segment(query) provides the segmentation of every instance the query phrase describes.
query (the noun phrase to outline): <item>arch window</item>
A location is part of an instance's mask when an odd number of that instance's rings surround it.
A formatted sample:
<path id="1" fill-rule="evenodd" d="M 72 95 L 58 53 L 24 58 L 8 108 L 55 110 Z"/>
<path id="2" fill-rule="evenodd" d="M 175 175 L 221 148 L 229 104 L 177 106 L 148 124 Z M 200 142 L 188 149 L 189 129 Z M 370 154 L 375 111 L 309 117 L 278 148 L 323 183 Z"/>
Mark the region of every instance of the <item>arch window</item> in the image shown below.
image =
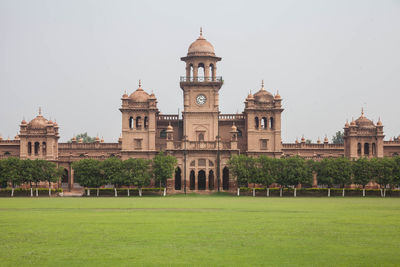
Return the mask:
<path id="1" fill-rule="evenodd" d="M 147 129 L 149 127 L 149 123 L 148 118 L 146 115 L 144 118 L 144 128 Z"/>
<path id="2" fill-rule="evenodd" d="M 28 147 L 27 148 L 29 156 L 30 155 L 32 154 L 32 143 L 30 142 L 28 142 Z"/>
<path id="3" fill-rule="evenodd" d="M 205 190 L 206 188 L 206 174 L 204 170 L 200 170 L 198 173 L 198 190 Z"/>
<path id="4" fill-rule="evenodd" d="M 3 154 L 7 156 L 11 155 L 12 154 L 8 151 L 7 151 Z"/>
<path id="5" fill-rule="evenodd" d="M 198 78 L 198 81 L 204 81 L 205 73 L 205 67 L 203 63 L 199 63 L 198 66 L 198 72 L 197 70 L 198 76 L 197 74 Z"/>
<path id="6" fill-rule="evenodd" d="M 198 141 L 204 141 L 204 134 L 202 133 L 201 132 L 198 136 Z"/>
<path id="7" fill-rule="evenodd" d="M 357 148 L 357 152 L 358 156 L 361 156 L 361 146 L 362 148 L 361 143 L 358 143 Z"/>
<path id="8" fill-rule="evenodd" d="M 166 138 L 167 136 L 166 130 L 164 129 L 163 128 L 160 132 L 160 138 Z"/>
<path id="9" fill-rule="evenodd" d="M 47 149 L 46 142 L 43 142 L 42 145 L 42 154 L 45 155 L 47 154 Z"/>
<path id="10" fill-rule="evenodd" d="M 133 129 L 134 125 L 134 118 L 131 116 L 129 119 L 129 128 L 132 129 Z"/>
<path id="11" fill-rule="evenodd" d="M 175 190 L 181 190 L 181 182 L 182 184 L 181 179 L 182 181 L 181 176 L 181 170 L 178 166 L 175 171 Z"/>
<path id="12" fill-rule="evenodd" d="M 255 128 L 258 129 L 259 127 L 259 118 L 257 117 L 255 117 Z"/>
<path id="13" fill-rule="evenodd" d="M 210 169 L 208 178 L 209 180 L 209 185 L 208 183 L 209 190 L 214 190 L 214 173 L 212 169 L 211 171 Z"/>
<path id="14" fill-rule="evenodd" d="M 268 125 L 268 122 L 266 117 L 263 117 L 261 121 L 261 128 L 263 129 L 267 129 Z"/>
<path id="15" fill-rule="evenodd" d="M 39 142 L 35 142 L 34 145 L 34 154 L 37 155 L 39 154 L 40 147 L 40 143 Z"/>
<path id="16" fill-rule="evenodd" d="M 69 179 L 68 170 L 66 169 L 64 169 L 62 177 L 62 183 L 68 183 L 68 177 Z"/>
<path id="17" fill-rule="evenodd" d="M 143 126 L 142 125 L 141 116 L 137 116 L 136 119 L 136 128 L 139 129 Z"/>
<path id="18" fill-rule="evenodd" d="M 365 143 L 364 146 L 364 155 L 368 155 L 368 157 L 370 153 L 369 149 L 370 151 L 369 143 Z"/>
<path id="19" fill-rule="evenodd" d="M 223 170 L 223 190 L 229 190 L 229 169 L 226 167 L 224 167 Z"/>
<path id="20" fill-rule="evenodd" d="M 270 117 L 270 128 L 273 129 L 274 129 L 274 118 L 272 117 Z"/>
<path id="21" fill-rule="evenodd" d="M 237 135 L 238 137 L 242 137 L 242 131 L 239 129 L 237 129 Z"/>

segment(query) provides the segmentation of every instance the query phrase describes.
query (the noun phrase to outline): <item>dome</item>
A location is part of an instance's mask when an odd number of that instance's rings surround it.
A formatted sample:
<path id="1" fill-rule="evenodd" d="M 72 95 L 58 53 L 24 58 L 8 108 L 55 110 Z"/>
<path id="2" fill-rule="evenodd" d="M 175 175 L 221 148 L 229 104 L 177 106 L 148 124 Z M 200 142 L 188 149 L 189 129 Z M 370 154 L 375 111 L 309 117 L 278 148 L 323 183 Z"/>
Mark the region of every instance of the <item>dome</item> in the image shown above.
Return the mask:
<path id="1" fill-rule="evenodd" d="M 197 40 L 192 43 L 189 47 L 187 56 L 215 56 L 214 48 L 212 44 L 205 39 L 202 34 L 202 30 L 200 30 L 200 35 Z"/>
<path id="2" fill-rule="evenodd" d="M 262 87 L 255 95 L 254 93 L 254 97 L 257 102 L 269 102 L 273 101 L 274 98 L 272 94 L 264 89 L 264 87 Z"/>
<path id="3" fill-rule="evenodd" d="M 149 94 L 144 91 L 141 87 L 141 83 L 139 80 L 139 88 L 135 91 L 129 96 L 130 99 L 136 102 L 147 102 L 150 97 Z"/>
<path id="4" fill-rule="evenodd" d="M 380 117 L 377 123 L 377 126 L 382 126 L 382 121 L 381 123 Z"/>
<path id="5" fill-rule="evenodd" d="M 167 132 L 172 132 L 173 130 L 173 128 L 169 122 L 169 124 L 167 128 Z"/>
<path id="6" fill-rule="evenodd" d="M 361 115 L 355 122 L 355 124 L 359 127 L 366 128 L 370 128 L 375 127 L 374 123 L 370 120 L 364 116 L 364 112 L 363 109 Z"/>
<path id="7" fill-rule="evenodd" d="M 279 91 L 278 91 L 274 98 L 277 99 L 281 99 L 281 97 L 279 93 Z"/>
<path id="8" fill-rule="evenodd" d="M 42 116 L 41 111 L 40 109 L 39 111 L 39 115 L 29 122 L 28 125 L 29 128 L 38 129 L 45 129 L 47 127 L 48 121 Z"/>
<path id="9" fill-rule="evenodd" d="M 233 123 L 232 127 L 231 128 L 231 132 L 237 132 L 237 128 L 235 124 Z"/>

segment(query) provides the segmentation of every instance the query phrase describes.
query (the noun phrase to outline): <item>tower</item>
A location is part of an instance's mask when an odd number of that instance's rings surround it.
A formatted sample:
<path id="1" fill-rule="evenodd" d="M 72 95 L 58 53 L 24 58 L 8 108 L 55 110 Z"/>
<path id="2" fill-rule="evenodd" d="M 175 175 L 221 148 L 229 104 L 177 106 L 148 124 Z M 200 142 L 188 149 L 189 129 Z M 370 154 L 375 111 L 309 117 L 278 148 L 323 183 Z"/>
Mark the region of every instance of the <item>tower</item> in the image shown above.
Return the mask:
<path id="1" fill-rule="evenodd" d="M 349 124 L 347 121 L 344 128 L 344 148 L 345 156 L 353 159 L 363 157 L 369 157 L 367 158 L 376 157 L 383 157 L 383 140 L 384 136 L 382 123 L 379 118 L 376 126 L 372 121 L 365 117 L 363 109 L 362 108 L 361 115 L 357 120 L 353 121 Z"/>
<path id="2" fill-rule="evenodd" d="M 200 35 L 197 40 L 192 43 L 188 50 L 187 56 L 180 59 L 186 63 L 186 76 L 181 77 L 180 86 L 183 91 L 184 109 L 183 113 L 184 123 L 184 135 L 186 135 L 188 141 L 215 141 L 218 134 L 219 97 L 219 91 L 223 84 L 222 77 L 216 77 L 217 63 L 222 58 L 216 57 L 213 46 L 202 36 L 202 30 L 200 30 Z"/>
<path id="3" fill-rule="evenodd" d="M 57 123 L 50 120 L 44 118 L 41 113 L 41 109 L 39 107 L 39 114 L 33 119 L 28 123 L 24 119 L 20 125 L 20 132 L 19 136 L 20 140 L 20 155 L 21 159 L 33 159 L 58 160 L 58 144 L 59 134 L 58 130 L 59 128 Z"/>
<path id="4" fill-rule="evenodd" d="M 156 114 L 158 113 L 156 96 L 152 93 L 150 95 L 142 89 L 140 80 L 138 89 L 128 96 L 126 93 L 122 96 L 122 105 L 120 109 L 122 116 L 122 149 L 121 153 L 123 158 L 127 158 L 133 156 L 146 154 L 147 153 L 156 151 L 155 141 L 156 127 Z M 144 156 L 148 157 L 149 155 Z"/>
<path id="5" fill-rule="evenodd" d="M 264 83 L 262 82 L 261 88 L 254 96 L 250 93 L 246 99 L 244 112 L 246 117 L 247 145 L 247 153 L 252 154 L 263 153 L 271 156 L 278 157 L 281 155 L 281 114 L 283 110 L 281 104 L 282 99 L 278 93 L 274 96 L 264 88 Z"/>

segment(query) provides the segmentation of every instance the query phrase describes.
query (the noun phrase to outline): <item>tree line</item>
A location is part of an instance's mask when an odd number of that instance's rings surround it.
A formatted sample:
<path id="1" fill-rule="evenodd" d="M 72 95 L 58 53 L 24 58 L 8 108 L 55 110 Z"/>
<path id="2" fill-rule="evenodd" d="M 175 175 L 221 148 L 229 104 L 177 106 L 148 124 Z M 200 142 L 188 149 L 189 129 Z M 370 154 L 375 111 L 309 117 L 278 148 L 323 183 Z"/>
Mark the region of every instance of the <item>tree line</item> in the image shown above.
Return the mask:
<path id="1" fill-rule="evenodd" d="M 264 186 L 267 190 L 268 195 L 271 184 L 277 184 L 281 187 L 280 194 L 282 197 L 282 188 L 293 187 L 296 196 L 296 186 L 300 184 L 306 187 L 312 186 L 314 172 L 317 176 L 318 184 L 328 188 L 328 196 L 330 196 L 330 187 L 337 186 L 343 188 L 343 197 L 345 192 L 344 187 L 354 184 L 363 187 L 363 196 L 365 196 L 365 186 L 371 181 L 377 183 L 382 190 L 382 196 L 386 196 L 386 188 L 393 188 L 399 186 L 400 182 L 400 157 L 386 158 L 374 158 L 370 159 L 364 158 L 353 160 L 344 157 L 336 158 L 325 158 L 320 161 L 309 160 L 299 157 L 290 157 L 277 159 L 264 156 L 260 156 L 256 158 L 243 155 L 236 155 L 230 158 L 228 163 L 230 170 L 237 181 L 239 194 L 239 187 L 248 187 L 248 184 L 259 184 Z"/>
<path id="2" fill-rule="evenodd" d="M 30 193 L 33 197 L 33 185 L 35 185 L 36 190 L 36 196 L 38 196 L 38 184 L 41 182 L 47 182 L 49 186 L 49 195 L 51 195 L 51 183 L 59 181 L 63 173 L 63 168 L 59 167 L 54 163 L 49 161 L 36 159 L 32 160 L 28 159 L 24 160 L 15 157 L 11 157 L 4 159 L 0 160 L 0 187 L 6 187 L 11 184 L 11 196 L 14 196 L 14 190 L 16 186 L 20 186 L 22 184 L 29 184 L 30 188 Z"/>
<path id="3" fill-rule="evenodd" d="M 117 197 L 117 188 L 124 186 L 128 186 L 128 197 L 130 193 L 129 188 L 131 186 L 136 186 L 139 192 L 139 196 L 142 196 L 142 187 L 150 185 L 152 177 L 157 185 L 164 188 L 164 194 L 167 179 L 172 177 L 177 161 L 175 157 L 160 152 L 151 160 L 136 158 L 132 158 L 124 160 L 114 157 L 109 158 L 103 161 L 100 161 L 92 159 L 83 159 L 72 164 L 74 171 L 74 176 L 75 182 L 79 183 L 82 186 L 88 188 L 87 194 L 90 195 L 90 191 L 89 188 L 97 188 L 97 197 L 99 194 L 99 188 L 105 185 L 113 185 L 115 194 Z"/>

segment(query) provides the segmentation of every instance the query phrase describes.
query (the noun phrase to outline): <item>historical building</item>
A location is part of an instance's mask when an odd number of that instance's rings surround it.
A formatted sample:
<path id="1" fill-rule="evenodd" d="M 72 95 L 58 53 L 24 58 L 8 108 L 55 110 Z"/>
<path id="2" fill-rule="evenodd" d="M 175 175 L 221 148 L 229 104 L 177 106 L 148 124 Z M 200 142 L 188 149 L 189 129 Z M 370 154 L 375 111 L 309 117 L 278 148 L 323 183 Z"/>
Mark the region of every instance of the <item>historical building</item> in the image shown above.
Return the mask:
<path id="1" fill-rule="evenodd" d="M 153 94 L 148 94 L 142 87 L 140 81 L 138 89 L 129 95 L 125 93 L 121 99 L 122 134 L 116 143 L 106 143 L 97 137 L 95 143 L 84 143 L 73 138 L 71 143 L 59 143 L 58 124 L 44 118 L 39 109 L 39 115 L 28 123 L 24 119 L 20 125 L 20 134 L 13 140 L 0 140 L 0 158 L 15 156 L 25 159 L 44 159 L 52 161 L 65 168 L 65 173 L 62 183 L 64 190 L 79 186 L 75 184 L 71 163 L 84 158 L 104 159 L 113 156 L 125 159 L 133 157 L 144 158 L 151 158 L 162 149 L 179 160 L 174 177 L 169 181 L 168 190 L 173 192 L 202 190 L 206 191 L 221 190 L 235 190 L 236 186 L 227 166 L 227 162 L 231 156 L 241 153 L 252 156 L 265 155 L 272 157 L 280 157 L 299 156 L 316 160 L 328 157 L 347 157 L 351 158 L 392 156 L 400 154 L 400 140 L 384 141 L 383 125 L 380 120 L 375 124 L 362 113 L 358 119 L 344 125 L 344 144 L 329 144 L 327 137 L 321 142 L 307 144 L 304 138 L 294 143 L 281 143 L 281 131 L 282 99 L 279 94 L 273 95 L 265 89 L 263 84 L 257 93 L 248 95 L 245 101 L 245 110 L 239 114 L 221 114 L 219 107 L 219 91 L 223 85 L 223 78 L 217 75 L 217 63 L 222 59 L 216 56 L 213 45 L 203 37 L 200 31 L 200 36 L 190 45 L 187 55 L 181 59 L 185 64 L 185 75 L 180 80 L 180 88 L 182 89 L 184 109 L 182 114 L 161 114 L 157 107 L 157 97 Z"/>

